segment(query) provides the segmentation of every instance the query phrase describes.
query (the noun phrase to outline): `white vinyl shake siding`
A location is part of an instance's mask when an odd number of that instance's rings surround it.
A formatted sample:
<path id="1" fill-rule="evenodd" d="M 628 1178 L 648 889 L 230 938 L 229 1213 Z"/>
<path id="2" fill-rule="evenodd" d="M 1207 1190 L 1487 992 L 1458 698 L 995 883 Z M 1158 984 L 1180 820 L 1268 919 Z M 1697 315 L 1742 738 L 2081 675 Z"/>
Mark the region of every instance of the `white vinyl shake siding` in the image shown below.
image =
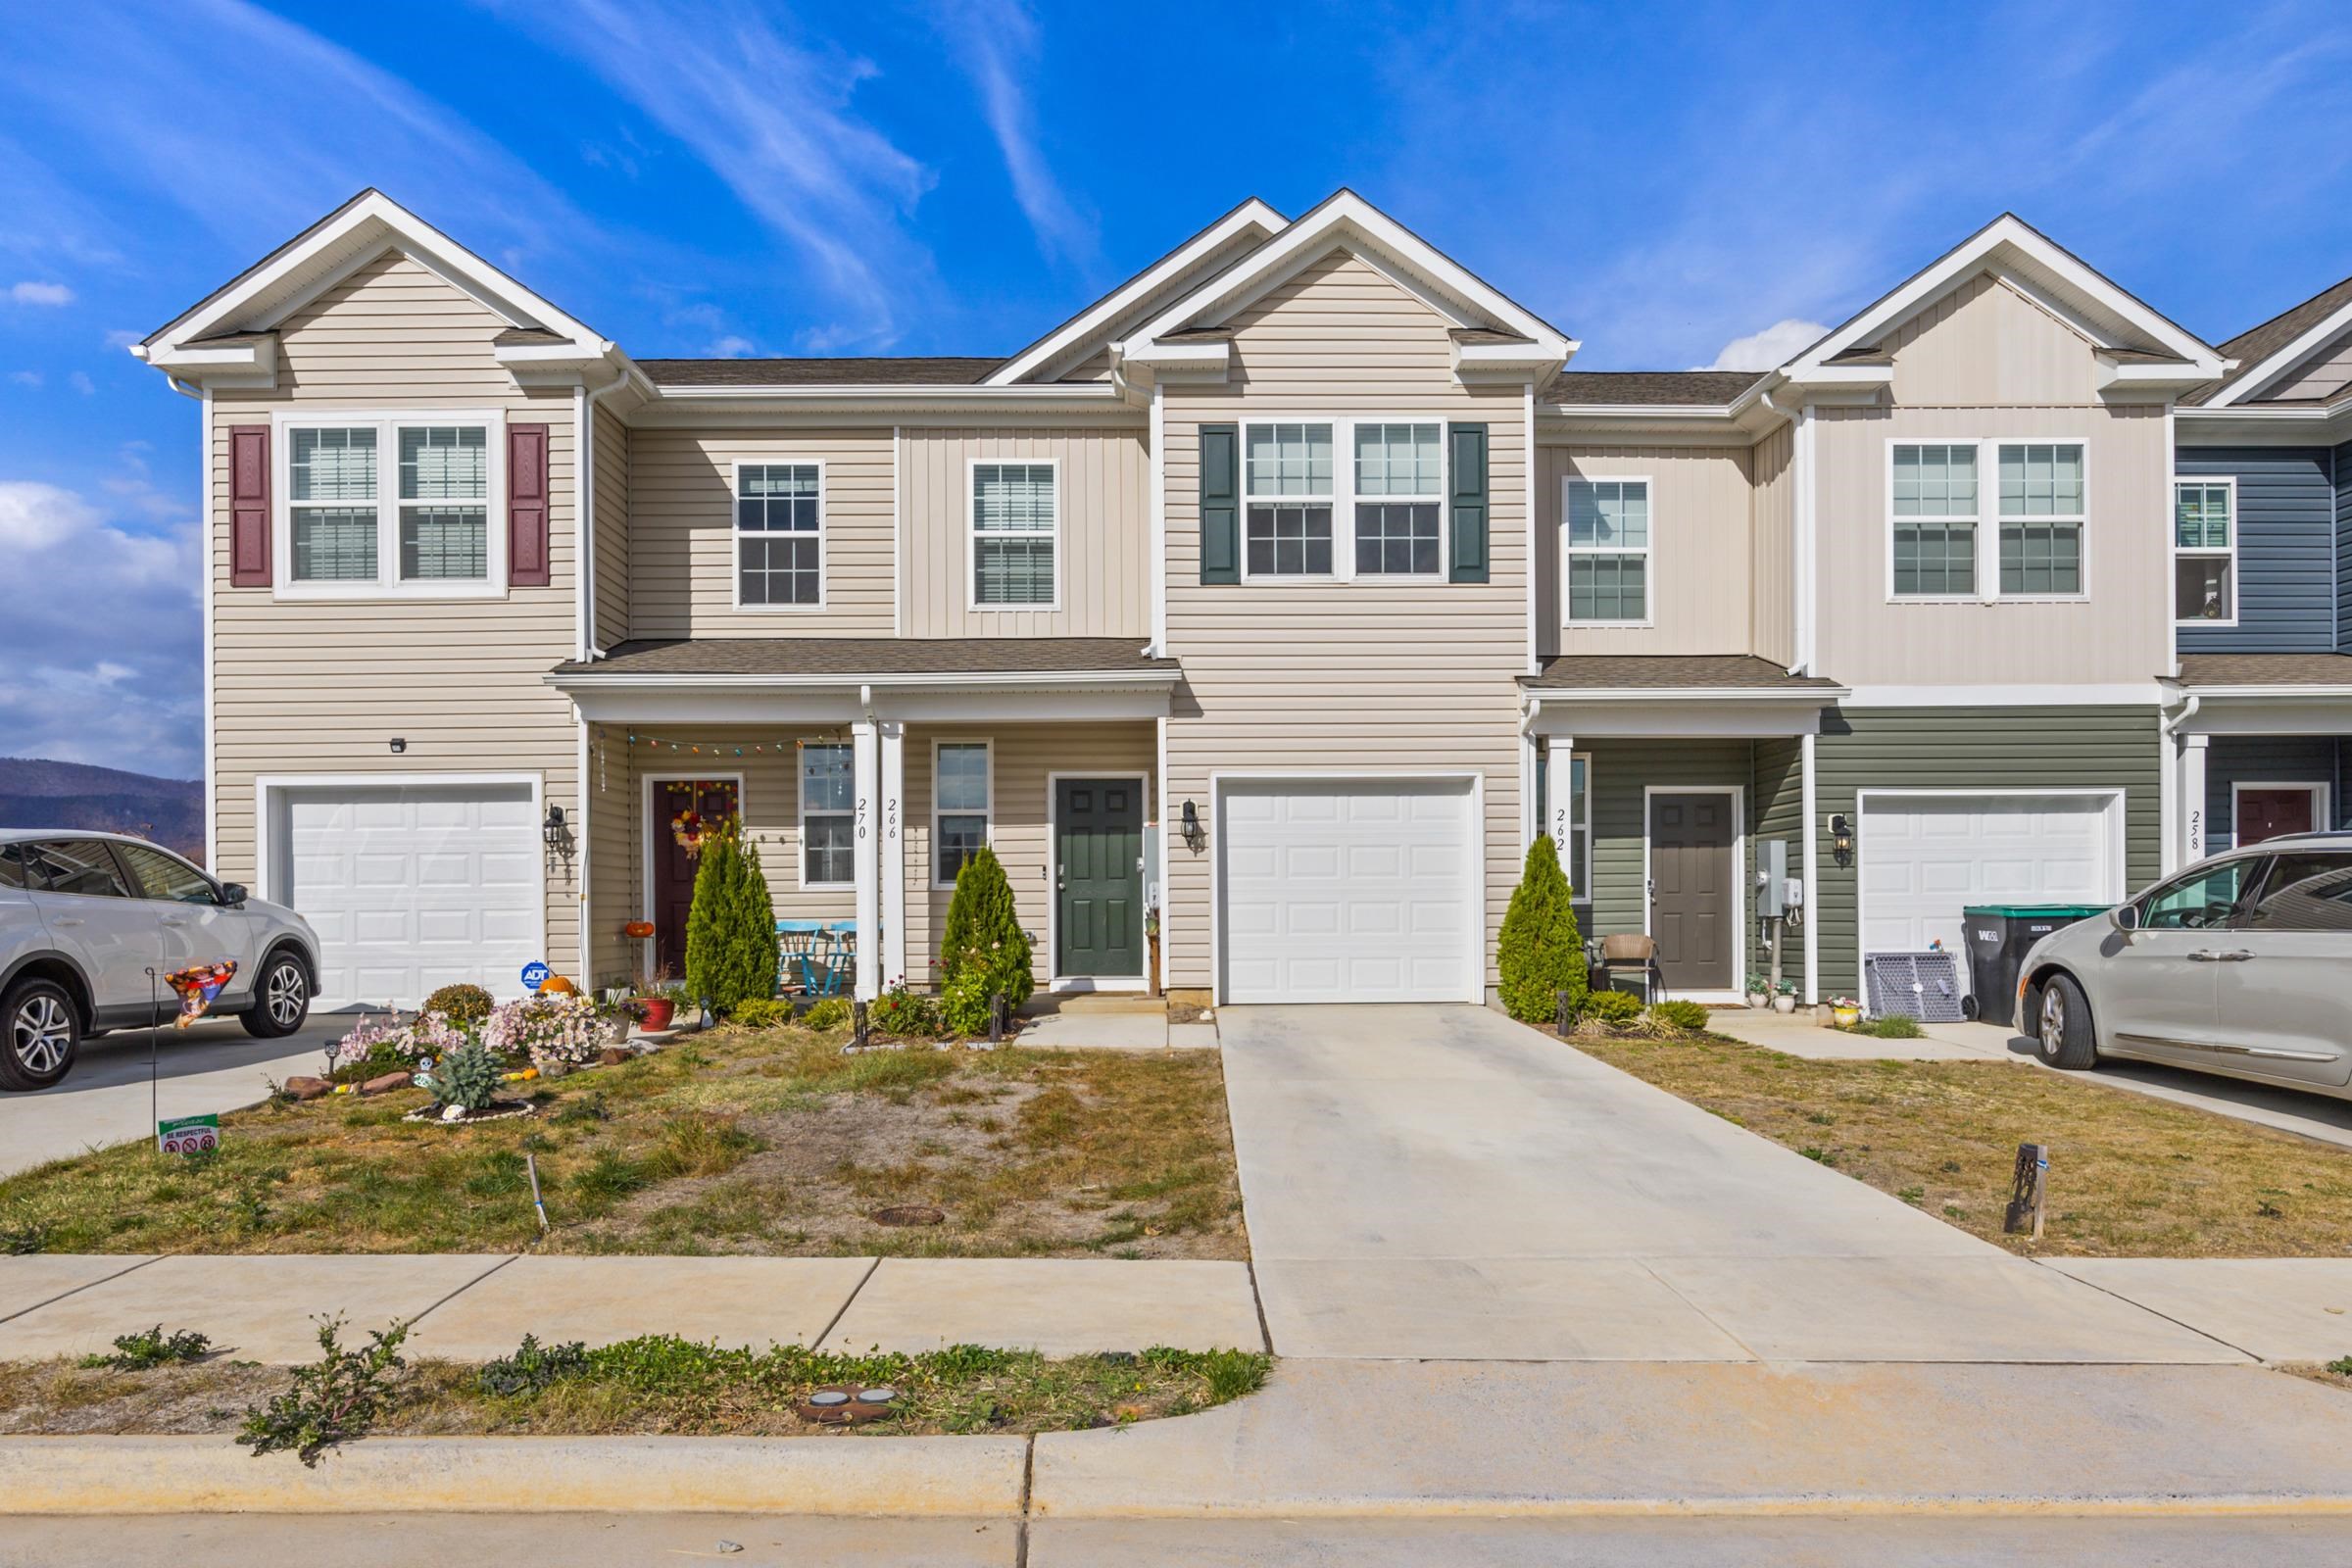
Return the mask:
<path id="1" fill-rule="evenodd" d="M 569 703 L 541 678 L 575 648 L 574 403 L 571 388 L 520 390 L 493 357 L 492 338 L 509 324 L 415 262 L 389 254 L 354 273 L 280 323 L 278 388 L 265 391 L 220 390 L 215 394 L 208 554 L 214 593 L 215 867 L 222 877 L 249 882 L 257 875 L 257 776 L 526 773 L 539 775 L 545 799 L 580 823 L 576 727 Z M 491 598 L 276 601 L 270 587 L 232 587 L 227 517 L 229 429 L 301 405 L 320 411 L 504 408 L 510 420 L 549 426 L 551 582 Z M 546 958 L 559 973 L 578 968 L 577 858 L 545 858 Z M 273 436 L 274 490 L 284 460 Z"/>
<path id="2" fill-rule="evenodd" d="M 1186 669 L 1168 727 L 1167 936 L 1171 985 L 1200 989 L 1213 985 L 1211 877 L 1216 843 L 1196 855 L 1175 829 L 1184 801 L 1193 800 L 1203 824 L 1213 826 L 1211 772 L 1474 773 L 1483 779 L 1484 956 L 1492 985 L 1493 940 L 1521 860 L 1517 677 L 1526 662 L 1526 422 L 1521 387 L 1465 388 L 1452 377 L 1447 321 L 1376 269 L 1341 253 L 1307 267 L 1232 319 L 1234 373 L 1226 385 L 1165 387 L 1168 651 Z M 1490 582 L 1431 581 L 1202 585 L 1199 580 L 1199 427 L 1201 423 L 1359 415 L 1484 422 L 1489 426 Z M 1352 519 L 1334 515 L 1335 548 L 1351 548 Z"/>

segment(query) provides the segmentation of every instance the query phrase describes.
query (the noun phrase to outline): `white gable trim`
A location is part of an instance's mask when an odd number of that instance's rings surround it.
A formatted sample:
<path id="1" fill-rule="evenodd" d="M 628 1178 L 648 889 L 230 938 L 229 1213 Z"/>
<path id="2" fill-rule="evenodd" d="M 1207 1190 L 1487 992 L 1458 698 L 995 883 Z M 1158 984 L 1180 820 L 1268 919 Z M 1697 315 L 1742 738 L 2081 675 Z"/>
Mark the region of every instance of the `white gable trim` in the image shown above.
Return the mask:
<path id="1" fill-rule="evenodd" d="M 2062 315 L 2090 326 L 2101 347 L 2118 347 L 2095 324 L 2101 317 L 2128 332 L 2136 333 L 2194 367 L 2190 379 L 2216 379 L 2227 364 L 2218 352 L 2133 297 L 2012 215 L 2003 215 L 1803 352 L 1784 368 L 1790 380 L 1811 383 L 1884 379 L 1884 367 L 1832 367 L 1826 362 L 1849 349 L 1875 342 L 1981 271 L 1988 270 L 2045 304 L 2064 299 L 2071 308 Z"/>
<path id="2" fill-rule="evenodd" d="M 1564 362 L 1579 345 L 1352 192 L 1342 190 L 1237 264 L 1170 307 L 1124 344 L 1125 357 L 1151 364 L 1162 360 L 1193 362 L 1210 354 L 1222 361 L 1224 344 L 1166 344 L 1164 336 L 1194 325 L 1216 326 L 1337 248 L 1348 249 L 1460 325 L 1494 324 L 1527 337 L 1530 344 L 1512 346 L 1512 362 Z"/>
<path id="3" fill-rule="evenodd" d="M 400 252 L 481 303 L 514 327 L 545 329 L 568 340 L 560 349 L 571 358 L 601 358 L 614 348 L 585 325 L 376 190 L 368 190 L 133 348 L 133 355 L 159 367 L 204 368 L 205 350 L 188 348 L 193 341 L 230 331 L 266 331 L 388 251 Z"/>
<path id="4" fill-rule="evenodd" d="M 2273 355 L 2256 365 L 2237 380 L 2207 401 L 2205 408 L 2217 408 L 2244 403 L 2303 368 L 2304 363 L 2348 330 L 2352 330 L 2352 303 L 2348 303 Z"/>
<path id="5" fill-rule="evenodd" d="M 991 373 L 982 384 L 996 387 L 1021 381 L 1062 359 L 1074 356 L 1093 339 L 1104 336 L 1123 314 L 1240 236 L 1254 234 L 1262 239 L 1279 233 L 1289 220 L 1262 200 L 1250 198 L 1142 272 Z"/>

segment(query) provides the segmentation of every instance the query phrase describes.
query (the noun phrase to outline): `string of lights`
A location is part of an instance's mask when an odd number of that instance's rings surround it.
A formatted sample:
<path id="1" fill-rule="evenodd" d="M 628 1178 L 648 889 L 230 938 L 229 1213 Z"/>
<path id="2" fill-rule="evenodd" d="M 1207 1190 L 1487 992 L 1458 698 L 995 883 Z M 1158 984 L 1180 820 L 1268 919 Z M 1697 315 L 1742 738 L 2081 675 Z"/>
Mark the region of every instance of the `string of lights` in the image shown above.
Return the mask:
<path id="1" fill-rule="evenodd" d="M 626 738 L 629 747 L 670 754 L 712 757 L 773 755 L 780 756 L 797 751 L 810 742 L 806 736 L 789 742 L 754 743 L 676 739 L 628 731 Z M 839 744 L 820 738 L 816 744 Z"/>

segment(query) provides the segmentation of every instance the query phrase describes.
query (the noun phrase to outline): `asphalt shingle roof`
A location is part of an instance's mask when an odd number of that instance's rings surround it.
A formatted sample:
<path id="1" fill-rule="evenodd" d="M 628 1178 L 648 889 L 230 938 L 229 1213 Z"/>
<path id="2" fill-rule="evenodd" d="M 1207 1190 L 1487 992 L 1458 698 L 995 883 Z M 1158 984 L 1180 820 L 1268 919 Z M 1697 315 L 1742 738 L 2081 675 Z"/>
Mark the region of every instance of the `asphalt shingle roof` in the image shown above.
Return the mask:
<path id="1" fill-rule="evenodd" d="M 1610 690 L 1773 690 L 1800 694 L 1810 691 L 1839 691 L 1838 682 L 1818 676 L 1790 676 L 1780 663 L 1753 656 L 1573 656 L 1550 657 L 1536 677 L 1521 677 L 1521 684 L 1531 689 Z"/>
<path id="2" fill-rule="evenodd" d="M 999 358 L 962 357 L 747 359 L 653 359 L 637 361 L 639 368 L 659 386 L 897 385 L 977 385 L 1004 361 Z"/>
<path id="3" fill-rule="evenodd" d="M 2352 686 L 2352 654 L 2319 652 L 2287 654 L 2182 654 L 2180 680 L 2184 686 Z"/>
<path id="4" fill-rule="evenodd" d="M 2235 383 L 2313 327 L 2352 301 L 2352 276 L 2218 346 L 2224 355 L 2239 362 L 2237 368 L 2212 385 L 2198 389 L 2180 400 L 2184 404 L 2201 404 Z"/>
<path id="5" fill-rule="evenodd" d="M 1728 405 L 1766 375 L 1769 371 L 1565 371 L 1555 376 L 1543 390 L 1539 401 L 1548 404 L 1614 406 L 1644 405 L 1697 407 Z"/>
<path id="6" fill-rule="evenodd" d="M 1069 673 L 1097 672 L 1175 675 L 1181 668 L 1175 660 L 1147 658 L 1138 638 L 967 638 L 959 639 L 777 637 L 733 639 L 632 640 L 616 645 L 603 660 L 564 662 L 555 671 L 567 675 L 710 675 L 837 676 L 847 681 L 871 676 Z"/>

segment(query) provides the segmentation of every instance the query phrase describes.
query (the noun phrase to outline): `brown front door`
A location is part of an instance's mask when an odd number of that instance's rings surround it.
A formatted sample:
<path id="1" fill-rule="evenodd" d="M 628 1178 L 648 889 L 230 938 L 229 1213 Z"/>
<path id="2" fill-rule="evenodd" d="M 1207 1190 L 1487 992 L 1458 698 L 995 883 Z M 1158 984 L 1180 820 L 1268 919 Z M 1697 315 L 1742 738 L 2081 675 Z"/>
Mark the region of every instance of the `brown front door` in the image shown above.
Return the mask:
<path id="1" fill-rule="evenodd" d="M 737 785 L 731 781 L 673 781 L 655 782 L 649 833 L 653 878 L 656 967 L 661 975 L 682 977 L 684 972 L 687 923 L 700 858 L 680 845 L 672 823 L 691 808 L 712 827 L 738 814 Z"/>
<path id="2" fill-rule="evenodd" d="M 1729 794 L 1652 794 L 1649 807 L 1650 933 L 1656 941 L 1660 979 L 1667 992 L 1729 991 L 1735 986 L 1734 961 L 1738 902 L 1735 884 L 1736 798 Z"/>
<path id="3" fill-rule="evenodd" d="M 2315 828 L 2312 790 L 2298 787 L 2282 789 L 2248 789 L 2239 791 L 2236 798 L 2235 843 L 2239 848 L 2285 834 L 2308 832 Z"/>

